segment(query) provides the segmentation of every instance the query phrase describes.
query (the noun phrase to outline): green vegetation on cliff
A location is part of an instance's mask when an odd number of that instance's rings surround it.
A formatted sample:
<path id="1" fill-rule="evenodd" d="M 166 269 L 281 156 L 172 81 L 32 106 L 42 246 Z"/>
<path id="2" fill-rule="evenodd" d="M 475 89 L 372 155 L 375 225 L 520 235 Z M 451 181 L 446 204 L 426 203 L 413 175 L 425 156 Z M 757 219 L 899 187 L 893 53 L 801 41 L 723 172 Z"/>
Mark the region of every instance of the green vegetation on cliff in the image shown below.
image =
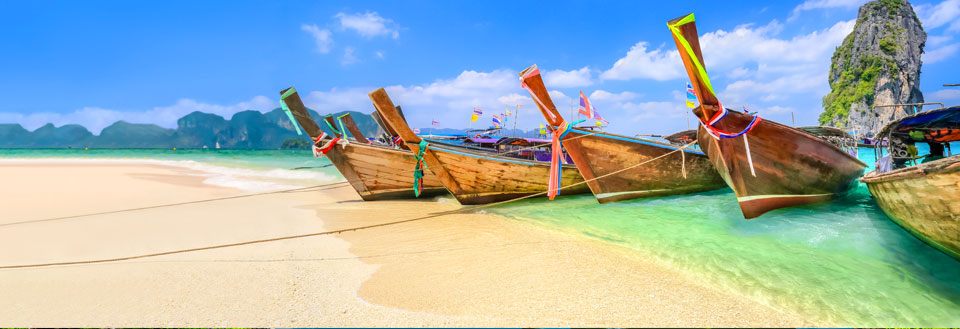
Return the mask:
<path id="1" fill-rule="evenodd" d="M 823 111 L 819 118 L 821 124 L 845 127 L 851 124 L 859 128 L 871 129 L 878 124 L 879 113 L 872 113 L 874 103 L 892 104 L 903 103 L 922 98 L 918 92 L 912 93 L 919 70 L 919 60 L 925 36 L 919 21 L 909 5 L 903 0 L 876 0 L 865 4 L 861 7 L 854 29 L 834 52 L 831 62 L 829 77 L 831 91 L 822 99 Z"/>

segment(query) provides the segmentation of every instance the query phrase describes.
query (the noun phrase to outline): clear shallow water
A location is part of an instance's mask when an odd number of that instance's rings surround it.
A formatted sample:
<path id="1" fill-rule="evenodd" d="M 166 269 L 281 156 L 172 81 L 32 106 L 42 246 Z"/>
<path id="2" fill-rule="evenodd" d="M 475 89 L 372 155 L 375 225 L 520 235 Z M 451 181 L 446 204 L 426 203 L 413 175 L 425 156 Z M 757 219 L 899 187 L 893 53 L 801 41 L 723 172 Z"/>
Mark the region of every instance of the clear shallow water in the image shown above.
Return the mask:
<path id="1" fill-rule="evenodd" d="M 647 199 L 599 205 L 592 196 L 572 196 L 553 202 L 541 199 L 521 202 L 495 208 L 492 212 L 522 220 L 533 221 L 556 229 L 585 235 L 612 243 L 653 253 L 660 261 L 692 273 L 697 277 L 801 314 L 829 325 L 960 325 L 960 262 L 926 245 L 889 220 L 876 205 L 862 183 L 845 198 L 836 202 L 773 211 L 750 221 L 744 220 L 732 192 L 725 190 L 690 195 Z M 873 149 L 860 149 L 860 158 L 873 165 Z"/>
<path id="2" fill-rule="evenodd" d="M 921 242 L 889 220 L 872 200 L 862 183 L 845 198 L 836 202 L 773 211 L 751 221 L 744 221 L 731 191 L 725 190 L 681 196 L 646 199 L 599 205 L 590 195 L 562 197 L 552 202 L 543 199 L 527 200 L 487 210 L 519 220 L 534 222 L 553 229 L 579 234 L 652 254 L 659 260 L 712 284 L 735 290 L 771 304 L 796 311 L 815 320 L 836 325 L 882 325 L 923 326 L 960 324 L 960 263 Z M 162 162 L 209 172 L 208 183 L 227 185 L 231 182 L 253 189 L 264 188 L 260 183 L 306 186 L 342 180 L 333 167 L 291 170 L 297 167 L 314 167 L 330 164 L 325 158 L 314 159 L 309 151 L 266 150 L 262 151 L 227 150 L 0 150 L 0 161 L 13 158 L 113 159 Z M 873 165 L 873 149 L 860 149 L 860 158 Z"/>
<path id="3" fill-rule="evenodd" d="M 0 161 L 19 161 L 16 159 L 54 159 L 60 161 L 81 161 L 88 160 L 130 162 L 152 162 L 186 168 L 203 172 L 208 184 L 235 188 L 252 191 L 265 191 L 322 184 L 344 180 L 341 176 L 325 157 L 314 158 L 309 150 L 225 150 L 179 149 L 175 151 L 166 149 L 0 149 Z"/>

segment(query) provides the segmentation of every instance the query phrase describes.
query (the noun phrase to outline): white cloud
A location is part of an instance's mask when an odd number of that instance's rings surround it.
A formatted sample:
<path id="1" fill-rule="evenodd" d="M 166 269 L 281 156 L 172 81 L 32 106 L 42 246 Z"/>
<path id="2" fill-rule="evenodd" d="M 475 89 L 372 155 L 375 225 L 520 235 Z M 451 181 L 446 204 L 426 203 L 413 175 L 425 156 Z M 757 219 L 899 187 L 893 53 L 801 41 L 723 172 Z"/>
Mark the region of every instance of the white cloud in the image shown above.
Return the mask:
<path id="1" fill-rule="evenodd" d="M 384 59 L 385 57 L 385 53 L 382 51 L 377 51 L 376 50 L 375 55 L 378 59 Z"/>
<path id="2" fill-rule="evenodd" d="M 929 101 L 945 101 L 960 100 L 960 89 L 942 89 L 931 94 L 927 99 Z"/>
<path id="3" fill-rule="evenodd" d="M 791 21 L 797 18 L 801 12 L 806 11 L 821 9 L 846 8 L 847 9 L 858 7 L 867 1 L 865 0 L 807 0 L 802 3 L 793 9 L 791 16 L 787 19 Z"/>
<path id="4" fill-rule="evenodd" d="M 949 35 L 941 35 L 937 36 L 928 36 L 926 44 L 926 47 L 937 47 L 939 46 L 947 43 L 953 39 L 953 37 Z"/>
<path id="5" fill-rule="evenodd" d="M 960 4 L 960 0 L 946 0 L 934 5 L 927 4 L 921 5 L 915 5 L 914 8 L 923 25 L 924 29 L 929 31 L 945 25 L 950 24 L 948 29 L 955 31 L 960 30 Z"/>
<path id="6" fill-rule="evenodd" d="M 501 112 L 506 108 L 514 109 L 517 103 L 521 105 L 521 125 L 529 128 L 542 121 L 540 116 L 528 95 L 520 88 L 517 72 L 510 70 L 497 70 L 486 72 L 467 70 L 451 79 L 441 79 L 427 84 L 385 86 L 394 103 L 403 106 L 405 114 L 413 127 L 428 127 L 432 119 L 438 119 L 444 127 L 459 128 L 467 127 L 473 107 L 478 106 L 484 110 L 484 116 L 474 127 L 490 124 L 490 115 Z M 321 112 L 328 112 L 344 110 L 357 110 L 368 112 L 373 110 L 367 94 L 377 87 L 362 87 L 309 92 L 304 99 L 307 105 Z"/>
<path id="7" fill-rule="evenodd" d="M 345 47 L 343 55 L 341 59 L 341 65 L 346 66 L 354 64 L 358 62 L 358 58 L 356 57 L 355 50 L 353 47 Z"/>
<path id="8" fill-rule="evenodd" d="M 627 52 L 626 56 L 616 61 L 611 68 L 603 72 L 600 77 L 605 80 L 617 80 L 650 79 L 660 81 L 672 80 L 684 76 L 683 72 L 682 64 L 675 50 L 671 49 L 667 49 L 663 46 L 648 52 L 646 42 L 641 41 L 636 44 Z"/>
<path id="9" fill-rule="evenodd" d="M 584 68 L 569 71 L 555 70 L 544 72 L 543 76 L 546 85 L 553 87 L 562 88 L 584 87 L 593 84 L 591 70 L 587 67 L 582 67 Z"/>
<path id="10" fill-rule="evenodd" d="M 931 64 L 939 62 L 949 58 L 955 54 L 960 48 L 960 43 L 955 43 L 947 45 L 932 50 L 926 51 L 922 56 L 922 60 L 923 64 Z"/>
<path id="11" fill-rule="evenodd" d="M 785 27 L 776 19 L 764 25 L 740 25 L 728 30 L 719 30 L 703 33 L 700 38 L 706 68 L 719 95 L 725 106 L 739 108 L 744 105 L 776 120 L 790 120 L 789 113 L 785 114 L 786 104 L 793 106 L 800 103 L 805 111 L 798 118 L 798 122 L 815 120 L 820 111 L 820 100 L 829 90 L 827 76 L 833 51 L 853 29 L 856 20 L 840 21 L 826 28 L 792 36 L 782 36 Z M 646 79 L 659 81 L 680 80 L 678 86 L 687 79 L 680 60 L 672 44 L 651 50 L 644 41 L 640 41 L 609 70 L 602 74 L 601 78 L 608 80 Z M 657 113 L 654 108 L 664 111 L 671 108 L 683 108 L 683 97 L 678 100 L 662 102 L 656 100 L 623 102 L 612 105 L 638 110 L 647 109 L 646 113 Z M 811 3 L 804 8 L 812 9 L 816 6 L 841 5 L 838 3 Z M 688 113 L 684 110 L 676 113 Z"/>
<path id="12" fill-rule="evenodd" d="M 602 102 L 625 102 L 636 99 L 639 95 L 635 93 L 627 91 L 616 93 L 612 93 L 605 90 L 598 90 L 600 89 L 594 91 L 588 96 L 591 102 L 597 103 Z"/>
<path id="13" fill-rule="evenodd" d="M 228 105 L 223 105 L 199 102 L 191 99 L 180 99 L 173 105 L 157 107 L 142 111 L 120 111 L 95 107 L 86 107 L 67 113 L 38 112 L 26 114 L 9 112 L 0 112 L 0 122 L 8 122 L 19 123 L 29 130 L 33 130 L 47 123 L 52 123 L 57 126 L 68 124 L 79 124 L 86 127 L 95 134 L 99 134 L 102 129 L 119 120 L 134 123 L 153 123 L 165 128 L 175 128 L 178 119 L 194 111 L 198 111 L 220 115 L 228 119 L 235 113 L 246 110 L 268 111 L 278 107 L 279 103 L 264 96 L 257 96 L 249 100 Z"/>
<path id="14" fill-rule="evenodd" d="M 364 37 L 370 38 L 378 36 L 388 36 L 394 39 L 399 39 L 399 33 L 393 21 L 382 17 L 377 12 L 371 12 L 351 14 L 341 12 L 333 16 L 338 19 L 341 29 L 345 29 L 352 30 Z"/>
<path id="15" fill-rule="evenodd" d="M 324 29 L 320 29 L 317 25 L 309 24 L 301 24 L 301 30 L 309 34 L 313 37 L 316 44 L 316 50 L 320 53 L 324 54 L 329 53 L 332 46 L 333 42 L 331 31 Z"/>

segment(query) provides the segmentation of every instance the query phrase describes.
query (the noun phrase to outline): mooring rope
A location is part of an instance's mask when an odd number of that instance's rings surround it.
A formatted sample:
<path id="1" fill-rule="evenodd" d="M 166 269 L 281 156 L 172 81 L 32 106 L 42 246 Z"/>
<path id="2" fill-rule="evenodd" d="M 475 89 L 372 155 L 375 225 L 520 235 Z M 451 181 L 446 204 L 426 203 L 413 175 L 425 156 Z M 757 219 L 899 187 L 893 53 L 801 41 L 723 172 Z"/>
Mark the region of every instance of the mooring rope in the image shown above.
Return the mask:
<path id="1" fill-rule="evenodd" d="M 435 213 L 413 218 L 342 229 L 254 240 L 209 246 L 183 249 L 137 255 L 110 258 L 75 261 L 0 266 L 0 270 L 7 269 L 17 269 L 72 265 L 91 264 L 114 262 L 193 252 L 218 249 L 280 241 L 335 234 L 401 224 L 465 212 L 478 210 L 545 195 L 547 191 L 537 193 L 503 201 Z M 584 184 L 626 171 L 663 158 L 676 152 L 680 152 L 697 142 L 692 142 L 676 149 L 653 158 L 648 159 L 631 166 L 587 180 L 558 188 L 564 189 Z M 302 190 L 308 188 L 302 188 L 294 190 Z M 282 191 L 272 192 L 279 193 Z"/>

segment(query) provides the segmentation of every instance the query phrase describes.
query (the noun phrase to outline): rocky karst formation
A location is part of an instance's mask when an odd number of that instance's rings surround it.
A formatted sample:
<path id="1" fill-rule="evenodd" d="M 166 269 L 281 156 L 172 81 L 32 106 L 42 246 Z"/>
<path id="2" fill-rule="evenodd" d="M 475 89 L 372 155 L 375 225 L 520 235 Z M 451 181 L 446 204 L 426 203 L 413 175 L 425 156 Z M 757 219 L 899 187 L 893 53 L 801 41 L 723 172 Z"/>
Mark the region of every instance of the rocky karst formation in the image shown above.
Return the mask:
<path id="1" fill-rule="evenodd" d="M 864 4 L 860 9 L 854 29 L 836 50 L 833 56 L 829 76 L 831 92 L 823 98 L 824 111 L 820 116 L 820 124 L 856 130 L 858 135 L 871 137 L 887 123 L 912 113 L 914 109 L 910 107 L 878 107 L 874 106 L 923 102 L 923 96 L 919 88 L 921 61 L 926 35 L 911 5 L 905 0 L 877 0 Z"/>

